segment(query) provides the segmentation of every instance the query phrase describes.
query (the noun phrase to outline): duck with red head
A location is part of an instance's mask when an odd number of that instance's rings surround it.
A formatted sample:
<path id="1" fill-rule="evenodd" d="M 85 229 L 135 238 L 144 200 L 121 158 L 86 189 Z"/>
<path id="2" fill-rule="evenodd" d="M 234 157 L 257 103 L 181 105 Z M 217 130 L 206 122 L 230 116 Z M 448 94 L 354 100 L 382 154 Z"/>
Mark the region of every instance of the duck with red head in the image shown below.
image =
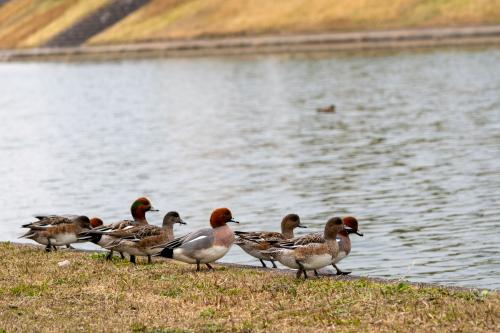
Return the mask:
<path id="1" fill-rule="evenodd" d="M 332 261 L 332 265 L 336 270 L 338 275 L 346 275 L 352 273 L 342 271 L 338 268 L 336 264 L 341 260 L 348 256 L 351 250 L 351 242 L 348 234 L 354 233 L 360 236 L 364 235 L 358 231 L 358 222 L 356 218 L 349 216 L 341 218 L 344 224 L 344 230 L 339 231 L 337 236 L 337 240 L 339 247 L 339 251 L 338 255 L 334 257 Z M 302 242 L 307 242 L 311 241 L 316 242 L 324 242 L 324 238 L 323 233 L 317 232 L 298 237 L 291 240 L 299 243 Z"/>
<path id="2" fill-rule="evenodd" d="M 229 250 L 234 242 L 235 238 L 233 230 L 226 224 L 230 222 L 239 223 L 233 219 L 231 211 L 226 208 L 218 208 L 213 211 L 210 218 L 210 222 L 211 228 L 206 228 L 195 231 L 166 243 L 155 247 L 162 249 L 159 255 L 168 258 L 172 258 L 180 261 L 197 265 L 197 271 L 200 271 L 200 264 L 205 264 L 209 269 L 213 269 L 211 263 L 223 257 Z"/>
<path id="3" fill-rule="evenodd" d="M 106 249 L 110 250 L 106 258 L 107 260 L 111 260 L 114 251 L 118 251 L 123 259 L 123 250 L 118 247 L 113 246 L 115 239 L 108 234 L 114 232 L 117 230 L 122 230 L 141 225 L 148 225 L 148 222 L 146 218 L 146 212 L 158 211 L 152 207 L 150 199 L 146 197 L 140 197 L 132 203 L 130 210 L 133 220 L 122 220 L 109 225 L 101 225 L 79 235 L 79 239 L 82 240 L 90 241 Z M 131 261 L 135 261 L 135 258 L 131 257 Z"/>
<path id="4" fill-rule="evenodd" d="M 303 274 L 305 279 L 307 279 L 307 270 L 313 270 L 317 275 L 317 270 L 332 263 L 332 260 L 338 255 L 339 247 L 336 238 L 339 232 L 344 229 L 344 225 L 342 219 L 338 217 L 333 217 L 327 221 L 322 238 L 310 237 L 305 236 L 293 238 L 293 239 L 276 243 L 273 247 L 262 252 L 270 254 L 275 260 L 288 267 L 298 269 L 297 274 L 298 279 Z"/>
<path id="5" fill-rule="evenodd" d="M 333 260 L 332 265 L 336 270 L 336 275 L 346 275 L 352 273 L 349 271 L 343 271 L 338 268 L 336 264 L 343 259 L 348 256 L 351 250 L 351 243 L 349 235 L 353 233 L 363 237 L 363 234 L 358 231 L 358 223 L 357 219 L 351 216 L 343 217 L 343 221 L 345 226 L 344 230 L 340 231 L 338 235 L 337 240 L 339 244 L 339 252 L 335 259 Z"/>

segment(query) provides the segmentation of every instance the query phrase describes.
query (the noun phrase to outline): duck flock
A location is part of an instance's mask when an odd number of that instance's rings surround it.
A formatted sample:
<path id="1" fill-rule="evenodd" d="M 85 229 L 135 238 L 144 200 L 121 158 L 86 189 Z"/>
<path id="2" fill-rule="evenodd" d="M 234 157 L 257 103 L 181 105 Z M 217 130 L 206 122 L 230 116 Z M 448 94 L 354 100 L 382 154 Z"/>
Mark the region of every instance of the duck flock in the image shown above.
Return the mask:
<path id="1" fill-rule="evenodd" d="M 123 220 L 106 226 L 101 219 L 96 217 L 90 219 L 86 216 L 66 215 L 52 215 L 34 216 L 39 220 L 22 226 L 30 230 L 20 237 L 27 238 L 46 246 L 45 251 L 50 252 L 61 246 L 71 247 L 72 243 L 91 242 L 109 250 L 106 259 L 111 259 L 115 251 L 125 258 L 124 254 L 128 254 L 131 262 L 135 264 L 137 256 L 147 257 L 150 264 L 152 256 L 165 257 L 196 265 L 199 272 L 201 264 L 205 264 L 210 270 L 214 269 L 210 264 L 224 256 L 234 244 L 238 245 L 248 254 L 260 260 L 263 267 L 267 267 L 265 261 L 269 262 L 276 268 L 275 260 L 290 268 L 297 269 L 297 278 L 307 278 L 307 271 L 313 271 L 318 276 L 318 269 L 331 265 L 336 269 L 337 275 L 350 274 L 339 269 L 336 264 L 350 253 L 351 245 L 349 234 L 363 235 L 358 230 L 358 223 L 355 217 L 333 217 L 326 222 L 324 232 L 312 233 L 294 238 L 294 228 L 305 228 L 297 214 L 287 214 L 281 222 L 281 232 L 259 231 L 255 232 L 233 231 L 227 223 L 240 223 L 233 219 L 231 211 L 226 208 L 215 209 L 210 216 L 210 227 L 196 230 L 178 238 L 174 238 L 173 227 L 176 223 L 186 224 L 177 212 L 168 212 L 164 217 L 162 227 L 151 225 L 146 221 L 146 212 L 155 210 L 147 197 L 141 197 L 134 201 L 131 207 L 132 220 Z"/>

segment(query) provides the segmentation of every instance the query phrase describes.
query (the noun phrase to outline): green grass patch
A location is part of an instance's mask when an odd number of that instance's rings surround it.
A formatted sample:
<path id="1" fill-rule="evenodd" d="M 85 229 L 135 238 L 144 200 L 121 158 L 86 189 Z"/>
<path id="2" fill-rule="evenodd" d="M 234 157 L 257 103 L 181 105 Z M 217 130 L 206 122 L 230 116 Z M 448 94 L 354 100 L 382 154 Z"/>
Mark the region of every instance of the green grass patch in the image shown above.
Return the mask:
<path id="1" fill-rule="evenodd" d="M 308 280 L 296 279 L 294 274 L 215 265 L 215 271 L 194 272 L 194 266 L 156 258 L 150 266 L 143 259 L 136 265 L 131 265 L 126 261 L 107 261 L 87 253 L 72 251 L 61 251 L 46 253 L 41 248 L 0 243 L 3 267 L 0 271 L 0 326 L 8 332 L 35 327 L 41 331 L 205 332 L 315 332 L 321 331 L 352 332 L 404 332 L 409 331 L 470 332 L 497 332 L 500 315 L 500 295 L 493 291 L 459 289 L 413 284 L 405 281 L 383 282 L 362 278 L 312 277 Z M 57 265 L 64 260 L 69 260 L 71 264 L 63 269 Z"/>

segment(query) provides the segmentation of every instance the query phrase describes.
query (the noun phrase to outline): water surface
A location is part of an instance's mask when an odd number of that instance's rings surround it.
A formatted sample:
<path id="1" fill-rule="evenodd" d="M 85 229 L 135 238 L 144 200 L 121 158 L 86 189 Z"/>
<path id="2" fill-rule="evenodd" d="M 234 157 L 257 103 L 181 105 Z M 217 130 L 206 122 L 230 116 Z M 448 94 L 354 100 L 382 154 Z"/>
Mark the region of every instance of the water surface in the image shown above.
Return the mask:
<path id="1" fill-rule="evenodd" d="M 175 228 L 178 235 L 207 225 L 211 209 L 226 205 L 241 222 L 239 230 L 277 230 L 283 215 L 295 212 L 309 228 L 298 233 L 322 230 L 325 220 L 334 215 L 355 215 L 365 237 L 352 236 L 353 254 L 339 265 L 360 275 L 499 289 L 500 255 L 500 50 L 444 50 L 420 52 L 362 55 L 282 56 L 144 60 L 92 63 L 0 63 L 0 109 L 2 129 L 0 133 L 0 206 L 2 213 L 1 240 L 15 241 L 22 231 L 18 225 L 30 221 L 34 213 L 76 213 L 102 217 L 106 223 L 129 217 L 129 206 L 136 197 L 147 194 L 162 212 L 149 214 L 150 223 L 160 224 L 164 213 L 176 209 L 190 225 Z M 223 261 L 254 264 L 258 263 L 235 246 Z M 337 114 L 317 114 L 314 108 L 336 103 Z"/>

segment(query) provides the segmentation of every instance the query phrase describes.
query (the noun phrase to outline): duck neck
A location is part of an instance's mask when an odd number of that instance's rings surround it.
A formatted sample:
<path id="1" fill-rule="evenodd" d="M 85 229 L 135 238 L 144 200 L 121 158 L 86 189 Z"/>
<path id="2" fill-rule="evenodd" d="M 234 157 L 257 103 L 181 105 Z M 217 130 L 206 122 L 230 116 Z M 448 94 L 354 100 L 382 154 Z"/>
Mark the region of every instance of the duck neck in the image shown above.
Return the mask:
<path id="1" fill-rule="evenodd" d="M 135 209 L 131 210 L 133 211 L 131 212 L 134 219 L 138 224 L 148 224 L 147 220 L 146 219 L 146 210 L 145 210 L 140 206 Z"/>
<path id="2" fill-rule="evenodd" d="M 218 245 L 226 247 L 230 247 L 233 243 L 235 238 L 233 230 L 227 225 L 225 223 L 224 225 L 213 228 L 213 229 L 215 236 L 215 245 Z"/>
<path id="3" fill-rule="evenodd" d="M 168 240 L 173 240 L 174 238 L 173 228 L 173 224 L 171 223 L 165 223 L 167 224 L 163 224 L 162 228 L 164 233 L 166 236 Z"/>
<path id="4" fill-rule="evenodd" d="M 282 225 L 281 232 L 284 237 L 284 238 L 289 239 L 293 238 L 294 236 L 293 228 L 287 227 L 286 225 Z"/>
<path id="5" fill-rule="evenodd" d="M 332 241 L 336 242 L 336 238 L 338 234 L 339 233 L 335 230 L 325 230 L 324 237 L 326 242 L 331 241 Z"/>
<path id="6" fill-rule="evenodd" d="M 340 250 L 340 251 L 344 251 L 348 255 L 351 249 L 351 242 L 347 232 L 346 231 L 342 231 L 338 233 L 338 237 L 340 240 L 339 244 Z"/>

